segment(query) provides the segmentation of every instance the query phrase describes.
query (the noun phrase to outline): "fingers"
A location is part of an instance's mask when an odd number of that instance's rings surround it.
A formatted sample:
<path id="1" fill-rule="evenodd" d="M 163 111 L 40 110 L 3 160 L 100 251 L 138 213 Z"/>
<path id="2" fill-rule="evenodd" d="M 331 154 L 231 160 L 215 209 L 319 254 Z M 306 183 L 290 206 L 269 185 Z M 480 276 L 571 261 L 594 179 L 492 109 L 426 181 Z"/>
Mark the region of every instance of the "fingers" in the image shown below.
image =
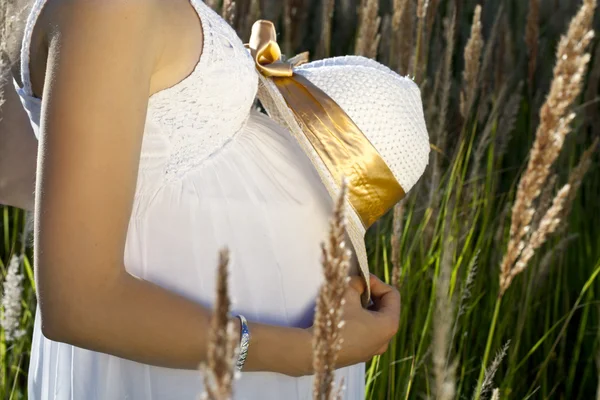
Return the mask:
<path id="1" fill-rule="evenodd" d="M 380 297 L 389 292 L 394 290 L 391 286 L 386 284 L 382 281 L 375 275 L 374 274 L 370 274 L 370 278 L 371 294 L 375 297 Z"/>
<path id="2" fill-rule="evenodd" d="M 351 276 L 349 280 L 349 287 L 353 289 L 360 295 L 362 295 L 366 290 L 366 285 L 363 278 L 359 276 Z"/>
<path id="3" fill-rule="evenodd" d="M 374 310 L 378 312 L 383 313 L 395 318 L 399 318 L 400 312 L 400 293 L 393 287 L 386 284 L 373 274 L 371 274 L 370 279 L 371 291 L 375 305 Z"/>

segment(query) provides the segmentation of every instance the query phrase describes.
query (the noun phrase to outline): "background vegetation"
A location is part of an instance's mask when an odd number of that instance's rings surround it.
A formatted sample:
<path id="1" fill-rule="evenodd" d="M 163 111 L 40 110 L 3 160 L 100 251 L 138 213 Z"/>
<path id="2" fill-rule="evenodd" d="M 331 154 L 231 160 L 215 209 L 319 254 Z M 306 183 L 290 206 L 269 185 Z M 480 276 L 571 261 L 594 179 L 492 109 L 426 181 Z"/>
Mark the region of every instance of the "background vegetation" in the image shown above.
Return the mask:
<path id="1" fill-rule="evenodd" d="M 600 86 L 600 44 L 586 36 L 590 24 L 598 31 L 598 18 L 591 19 L 595 1 L 565 0 L 264 0 L 207 1 L 229 19 L 244 41 L 248 39 L 251 24 L 259 17 L 277 21 L 280 41 L 287 57 L 309 49 L 313 59 L 356 53 L 377 59 L 403 75 L 410 74 L 420 86 L 433 149 L 429 168 L 415 190 L 367 232 L 371 267 L 377 274 L 400 288 L 403 303 L 400 330 L 386 354 L 374 358 L 369 366 L 366 399 L 474 398 L 531 399 L 600 399 L 600 280 L 600 176 L 595 152 L 600 134 L 598 98 Z M 0 398 L 25 399 L 28 357 L 35 304 L 35 288 L 31 263 L 32 249 L 24 247 L 23 233 L 27 215 L 22 211 L 0 206 L 0 279 L 5 282 L 2 313 L 4 329 L 0 330 Z M 587 8 L 562 50 L 563 69 L 555 69 L 560 39 L 584 2 Z M 21 253 L 25 257 L 9 273 L 10 258 Z M 558 88 L 558 81 L 574 84 Z"/>

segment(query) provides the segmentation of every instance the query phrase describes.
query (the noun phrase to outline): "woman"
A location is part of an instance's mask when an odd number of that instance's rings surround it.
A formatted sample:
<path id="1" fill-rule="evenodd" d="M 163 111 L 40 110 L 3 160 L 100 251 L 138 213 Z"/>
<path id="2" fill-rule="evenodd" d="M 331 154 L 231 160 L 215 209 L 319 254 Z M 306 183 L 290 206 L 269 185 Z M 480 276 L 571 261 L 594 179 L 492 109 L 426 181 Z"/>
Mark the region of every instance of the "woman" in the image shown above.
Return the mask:
<path id="1" fill-rule="evenodd" d="M 325 237 L 333 203 L 304 153 L 282 127 L 252 108 L 258 82 L 253 61 L 234 31 L 201 0 L 102 0 L 36 0 L 23 39 L 20 70 L 15 73 L 18 89 L 39 143 L 35 199 L 35 269 L 38 299 L 29 373 L 30 399 L 192 399 L 203 390 L 198 365 L 205 357 L 218 251 L 225 244 L 232 250 L 230 286 L 233 298 L 233 315 L 245 315 L 251 335 L 247 359 L 235 387 L 236 399 L 305 399 L 311 397 L 311 327 L 315 297 L 322 279 L 319 244 Z M 354 276 L 346 296 L 344 344 L 338 363 L 337 380 L 344 379 L 346 399 L 361 399 L 364 392 L 364 362 L 387 348 L 387 344 L 398 328 L 399 292 L 371 276 L 372 309 L 361 308 L 360 295 L 366 290 L 363 281 Z M 232 317 L 240 329 L 243 319 Z"/>

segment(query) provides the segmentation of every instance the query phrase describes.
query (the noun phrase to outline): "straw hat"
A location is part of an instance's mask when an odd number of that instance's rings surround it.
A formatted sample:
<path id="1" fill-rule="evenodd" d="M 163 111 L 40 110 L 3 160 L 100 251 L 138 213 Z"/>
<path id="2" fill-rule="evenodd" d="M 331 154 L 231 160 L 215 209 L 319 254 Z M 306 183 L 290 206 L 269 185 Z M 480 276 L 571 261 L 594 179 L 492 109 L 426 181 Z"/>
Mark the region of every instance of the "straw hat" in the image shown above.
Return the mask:
<path id="1" fill-rule="evenodd" d="M 272 23 L 260 20 L 254 24 L 252 38 L 248 46 L 254 55 L 260 73 L 259 99 L 271 117 L 288 128 L 312 162 L 332 198 L 336 198 L 339 192 L 341 175 L 355 175 L 356 165 L 362 170 L 348 183 L 359 188 L 346 200 L 347 232 L 356 253 L 362 275 L 366 278 L 367 290 L 362 300 L 365 305 L 370 298 L 368 258 L 364 239 L 367 228 L 398 202 L 415 184 L 424 172 L 429 160 L 430 145 L 419 88 L 411 79 L 399 75 L 376 61 L 358 56 L 337 57 L 298 65 L 281 62 L 279 48 L 274 40 L 275 30 Z M 341 136 L 330 138 L 326 127 L 341 128 Z M 345 154 L 332 158 L 331 153 L 338 152 L 338 142 L 343 142 Z M 316 106 L 322 113 L 315 122 L 309 119 Z M 355 131 L 343 120 L 349 118 L 355 125 Z M 335 113 L 328 125 L 321 123 Z M 321 104 L 325 104 L 326 112 L 320 109 Z M 267 47 L 271 55 L 264 56 Z M 286 80 L 292 74 L 294 81 Z M 290 84 L 292 92 L 291 96 L 288 90 Z M 294 71 L 290 75 L 285 69 Z M 308 110 L 303 110 L 309 102 Z"/>

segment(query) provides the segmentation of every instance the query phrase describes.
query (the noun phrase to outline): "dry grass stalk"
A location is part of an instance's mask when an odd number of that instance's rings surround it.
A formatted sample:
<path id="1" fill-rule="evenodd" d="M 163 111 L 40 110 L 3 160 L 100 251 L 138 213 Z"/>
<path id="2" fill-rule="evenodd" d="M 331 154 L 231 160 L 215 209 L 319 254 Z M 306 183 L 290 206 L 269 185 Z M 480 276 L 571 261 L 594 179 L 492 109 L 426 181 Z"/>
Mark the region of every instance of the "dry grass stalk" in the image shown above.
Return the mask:
<path id="1" fill-rule="evenodd" d="M 438 0 L 428 0 L 429 2 L 427 9 L 426 23 L 425 27 L 423 53 L 424 60 L 421 73 L 425 76 L 423 82 L 427 81 L 427 70 L 430 66 L 429 61 L 430 61 L 431 47 L 432 45 L 439 46 L 439 37 L 438 40 L 434 40 L 433 35 L 433 30 L 436 19 L 438 7 L 441 2 Z M 441 50 L 436 52 L 434 51 L 433 54 L 440 54 Z M 438 69 L 434 64 L 430 67 Z M 434 50 L 437 50 L 435 47 Z"/>
<path id="2" fill-rule="evenodd" d="M 498 226 L 496 232 L 494 236 L 494 241 L 497 243 L 501 243 L 506 232 L 506 221 L 509 214 L 510 208 L 511 208 L 509 203 L 505 203 L 502 208 L 501 212 L 498 219 L 499 219 Z"/>
<path id="3" fill-rule="evenodd" d="M 317 58 L 325 58 L 330 56 L 331 52 L 331 44 L 332 22 L 333 15 L 335 3 L 335 0 L 323 0 L 321 6 L 321 21 L 322 27 L 320 40 L 317 53 Z"/>
<path id="4" fill-rule="evenodd" d="M 379 28 L 381 23 L 381 19 L 379 16 L 379 0 L 361 0 L 360 13 L 360 17 L 358 33 L 355 50 L 356 54 L 371 58 L 376 58 L 380 39 Z"/>
<path id="5" fill-rule="evenodd" d="M 424 100 L 425 105 L 424 109 L 425 113 L 426 122 L 428 126 L 437 126 L 437 102 L 440 97 L 440 90 L 442 75 L 444 70 L 443 65 L 444 57 L 433 57 L 431 67 L 434 72 L 432 80 L 433 84 L 430 83 L 429 77 L 426 77 L 422 90 L 426 97 Z M 445 45 L 443 42 L 445 38 L 444 34 L 447 27 L 447 16 L 442 22 L 439 34 L 433 40 L 431 29 L 426 33 L 427 41 L 431 40 L 433 48 L 433 54 L 438 55 L 445 54 L 443 50 Z M 435 14 L 433 18 L 432 17 L 439 4 L 439 1 L 430 1 L 429 10 L 427 14 L 428 24 L 430 19 L 435 19 Z M 451 15 L 452 2 L 448 2 L 448 15 Z M 431 132 L 430 141 L 434 142 L 433 135 L 434 131 Z M 429 60 L 426 61 L 429 68 Z M 431 28 L 433 30 L 433 22 Z"/>
<path id="6" fill-rule="evenodd" d="M 245 38 L 249 40 L 251 34 L 251 30 L 253 23 L 259 19 L 261 15 L 260 0 L 250 0 L 249 11 L 246 18 L 242 18 L 243 26 L 241 30 Z"/>
<path id="7" fill-rule="evenodd" d="M 23 294 L 23 283 L 25 276 L 21 271 L 21 267 L 24 258 L 24 254 L 17 255 L 13 254 L 8 266 L 7 272 L 2 287 L 0 299 L 2 314 L 0 321 L 0 326 L 4 331 L 4 336 L 7 343 L 18 339 L 22 337 L 27 333 L 26 330 L 20 329 L 22 312 L 23 311 L 21 301 Z"/>
<path id="8" fill-rule="evenodd" d="M 481 169 L 481 161 L 487 152 L 492 139 L 492 132 L 500 116 L 500 110 L 505 110 L 506 108 L 507 98 L 512 88 L 508 85 L 505 85 L 500 91 L 498 95 L 489 117 L 481 134 L 478 140 L 478 142 L 473 154 L 473 161 L 470 173 L 469 180 L 470 182 L 474 183 L 478 176 L 483 172 Z"/>
<path id="9" fill-rule="evenodd" d="M 222 16 L 229 24 L 233 26 L 235 18 L 235 9 L 236 7 L 235 0 L 224 0 L 222 10 Z"/>
<path id="10" fill-rule="evenodd" d="M 408 74 L 409 67 L 414 38 L 414 7 L 413 0 L 393 0 L 392 33 L 393 36 L 391 53 L 393 57 L 392 64 L 392 68 L 396 70 L 399 74 L 404 76 Z"/>
<path id="11" fill-rule="evenodd" d="M 587 120 L 585 128 L 591 128 L 593 137 L 596 137 L 600 136 L 600 116 L 596 107 L 590 105 L 597 103 L 598 93 L 598 87 L 600 87 L 600 43 L 596 42 L 596 47 L 593 58 L 594 62 L 588 78 L 586 91 L 584 97 L 584 102 L 590 106 L 586 107 L 586 118 Z"/>
<path id="12" fill-rule="evenodd" d="M 401 241 L 404 225 L 404 217 L 407 198 L 404 198 L 395 205 L 393 212 L 393 224 L 391 242 L 392 273 L 391 282 L 396 288 L 400 289 L 401 284 L 400 280 L 402 276 L 402 272 L 400 256 L 400 251 Z"/>
<path id="13" fill-rule="evenodd" d="M 445 376 L 449 377 L 453 377 L 453 385 L 455 385 L 456 379 L 456 370 L 458 367 L 458 358 L 451 362 L 451 352 L 453 348 L 456 337 L 458 333 L 460 318 L 466 313 L 468 301 L 472 295 L 472 291 L 475 279 L 478 269 L 478 265 L 479 251 L 473 257 L 468 267 L 468 274 L 461 291 L 461 295 L 458 308 L 452 326 L 452 330 L 447 349 L 446 357 L 445 359 L 447 368 L 454 368 L 449 370 L 452 373 Z M 454 311 L 454 303 L 452 303 Z"/>
<path id="14" fill-rule="evenodd" d="M 476 275 L 477 275 L 478 269 L 479 250 L 472 259 L 469 266 L 469 272 L 465 281 L 463 285 L 457 316 L 458 318 L 465 314 L 467 310 L 467 301 L 472 297 L 472 291 Z M 457 329 L 458 325 L 458 321 L 456 321 L 455 326 Z"/>
<path id="15" fill-rule="evenodd" d="M 393 37 L 392 30 L 392 15 L 388 14 L 383 16 L 381 21 L 380 36 L 381 37 L 379 45 L 378 54 L 378 61 L 383 64 L 389 66 L 391 65 L 390 62 L 393 58 L 391 54 Z"/>
<path id="16" fill-rule="evenodd" d="M 487 113 L 487 107 L 493 100 L 494 95 L 493 91 L 488 89 L 492 87 L 494 80 L 492 77 L 493 73 L 492 63 L 494 56 L 498 36 L 504 15 L 504 4 L 501 3 L 496 12 L 496 16 L 490 32 L 489 37 L 485 44 L 479 76 L 480 94 L 480 100 L 478 103 L 477 113 L 480 124 L 485 124 Z M 501 86 L 497 86 L 497 91 Z"/>
<path id="17" fill-rule="evenodd" d="M 424 69 L 424 65 L 421 65 L 421 59 L 423 55 L 425 47 L 426 38 L 423 38 L 425 26 L 425 22 L 427 15 L 429 0 L 418 0 L 417 7 L 417 39 L 414 50 L 412 73 L 417 84 L 420 84 L 422 80 L 422 74 Z"/>
<path id="18" fill-rule="evenodd" d="M 335 394 L 333 398 L 333 400 L 343 400 L 343 394 L 345 390 L 345 381 L 344 377 L 342 377 Z"/>
<path id="19" fill-rule="evenodd" d="M 228 400 L 232 398 L 232 386 L 235 375 L 235 365 L 238 349 L 238 336 L 235 332 L 235 324 L 229 319 L 230 303 L 228 288 L 228 274 L 229 252 L 227 248 L 220 250 L 217 277 L 216 299 L 209 332 L 209 339 L 207 359 L 207 364 L 202 363 L 200 367 L 203 373 L 205 390 L 202 396 L 203 399 L 218 400 Z"/>
<path id="20" fill-rule="evenodd" d="M 310 30 L 312 24 L 308 20 L 310 8 L 309 4 L 312 3 L 308 0 L 284 0 L 282 4 L 283 22 L 284 30 L 283 35 L 284 53 L 290 57 L 298 51 L 306 51 L 306 45 L 303 41 L 309 28 Z M 270 6 L 261 0 L 263 7 L 263 14 L 269 15 L 274 12 L 267 8 Z"/>
<path id="21" fill-rule="evenodd" d="M 409 0 L 393 0 L 392 6 L 391 27 L 390 39 L 389 44 L 390 44 L 388 66 L 396 71 L 401 61 L 400 56 L 400 48 L 401 48 L 403 39 L 400 35 L 401 23 L 408 1 Z"/>
<path id="22" fill-rule="evenodd" d="M 497 354 L 492 363 L 485 371 L 485 376 L 481 388 L 480 395 L 479 399 L 485 399 L 485 395 L 492 389 L 493 379 L 502 361 L 505 357 L 507 353 L 510 343 L 510 341 L 508 341 Z M 476 394 L 472 397 L 475 398 Z"/>
<path id="23" fill-rule="evenodd" d="M 571 111 L 573 104 L 580 94 L 590 56 L 586 51 L 594 35 L 592 28 L 592 21 L 597 0 L 584 0 L 580 10 L 571 22 L 567 34 L 562 37 L 558 46 L 554 76 L 548 97 L 540 111 L 540 122 L 530 154 L 528 165 L 519 183 L 513 209 L 508 247 L 501 264 L 501 295 L 505 292 L 515 275 L 515 264 L 526 247 L 531 248 L 532 237 L 527 244 L 525 240 L 531 233 L 531 222 L 535 212 L 533 204 L 540 194 L 542 188 L 546 182 L 551 168 L 559 154 L 566 136 L 570 131 L 574 115 Z M 516 270 L 520 272 L 524 269 L 522 262 Z M 562 192 L 563 197 L 567 194 Z"/>
<path id="24" fill-rule="evenodd" d="M 417 18 L 420 20 L 425 20 L 425 19 L 427 15 L 427 11 L 429 4 L 429 0 L 418 0 L 417 5 Z"/>
<path id="25" fill-rule="evenodd" d="M 550 208 L 552 204 L 554 197 L 555 190 L 558 179 L 558 175 L 555 173 L 549 177 L 547 182 L 542 191 L 539 197 L 536 213 L 532 219 L 531 226 L 531 231 L 534 232 L 539 228 L 541 221 L 543 217 Z"/>
<path id="26" fill-rule="evenodd" d="M 471 34 L 466 46 L 464 54 L 465 68 L 463 72 L 463 89 L 460 100 L 460 109 L 462 116 L 466 119 L 473 103 L 478 86 L 478 80 L 481 62 L 481 56 L 484 43 L 482 34 L 481 15 L 481 6 L 477 5 L 475 9 L 471 30 Z"/>
<path id="27" fill-rule="evenodd" d="M 557 194 L 552 202 L 552 204 L 541 219 L 538 227 L 531 235 L 531 237 L 525 246 L 515 264 L 506 274 L 502 274 L 500 281 L 500 290 L 502 295 L 506 291 L 516 276 L 525 270 L 528 263 L 535 253 L 536 250 L 544 244 L 548 236 L 556 230 L 561 220 L 562 211 L 566 200 L 572 188 L 568 183 Z"/>
<path id="28" fill-rule="evenodd" d="M 440 59 L 437 55 L 443 54 L 442 43 L 443 36 L 441 27 L 435 27 L 436 15 L 437 9 L 439 5 L 439 0 L 436 1 L 428 0 L 426 16 L 422 33 L 423 36 L 419 59 L 418 68 L 416 80 L 421 88 L 421 91 L 426 94 L 431 89 L 434 84 L 436 73 L 430 74 L 427 71 L 436 71 L 440 69 Z M 435 56 L 431 57 L 432 53 Z"/>
<path id="29" fill-rule="evenodd" d="M 514 42 L 506 13 L 504 13 L 501 18 L 500 22 L 498 44 L 496 47 L 497 49 L 495 56 L 494 66 L 495 70 L 494 77 L 494 87 L 497 88 L 501 87 L 506 78 L 506 71 L 512 71 L 514 66 L 516 63 L 514 53 Z"/>
<path id="30" fill-rule="evenodd" d="M 440 2 L 440 0 L 429 0 L 428 10 L 427 14 L 426 23 L 426 38 L 430 39 L 437 14 L 437 10 Z"/>
<path id="31" fill-rule="evenodd" d="M 592 157 L 598 146 L 600 140 L 597 136 L 593 142 L 583 154 L 578 164 L 571 172 L 569 176 L 568 183 L 572 189 L 569 193 L 560 216 L 561 222 L 557 230 L 560 234 L 566 232 L 568 217 L 571 211 L 573 203 L 584 178 L 592 163 Z"/>
<path id="32" fill-rule="evenodd" d="M 504 107 L 502 115 L 498 122 L 498 126 L 496 138 L 496 143 L 494 147 L 496 159 L 504 155 L 509 143 L 511 135 L 515 127 L 519 110 L 520 110 L 523 97 L 522 92 L 523 82 L 519 82 L 516 88 L 511 95 L 508 101 Z"/>
<path id="33" fill-rule="evenodd" d="M 454 52 L 454 38 L 456 26 L 456 14 L 455 10 L 451 5 L 450 19 L 445 18 L 444 23 L 444 33 L 446 45 L 444 58 L 443 71 L 441 78 L 441 82 L 442 92 L 438 109 L 439 111 L 437 125 L 432 141 L 441 151 L 447 153 L 447 118 L 452 86 L 452 63 Z M 432 177 L 430 191 L 430 206 L 436 203 L 438 188 L 441 178 L 441 155 L 437 152 L 432 152 L 432 166 L 431 171 Z"/>
<path id="34" fill-rule="evenodd" d="M 494 389 L 492 395 L 491 400 L 500 400 L 500 393 L 499 388 L 495 388 L 497 389 Z"/>
<path id="35" fill-rule="evenodd" d="M 530 88 L 533 88 L 534 75 L 536 70 L 539 46 L 538 42 L 539 38 L 539 24 L 540 0 L 529 0 L 529 7 L 525 35 L 525 41 L 527 46 L 529 59 L 528 72 L 528 79 Z"/>
<path id="36" fill-rule="evenodd" d="M 25 211 L 25 221 L 22 238 L 22 243 L 24 248 L 29 248 L 34 246 L 34 237 L 33 233 L 35 224 L 35 213 L 32 211 Z"/>
<path id="37" fill-rule="evenodd" d="M 425 106 L 424 107 L 425 117 L 427 126 L 437 126 L 437 121 L 436 116 L 438 111 L 437 109 L 439 96 L 443 70 L 443 64 L 440 63 L 441 65 L 435 68 L 435 72 L 433 80 L 433 86 L 431 90 L 423 90 L 426 99 L 424 99 Z M 434 52 L 434 54 L 439 54 L 442 52 L 440 43 L 436 43 L 437 48 Z M 430 132 L 430 140 L 433 144 L 435 140 L 433 135 L 435 131 Z"/>
<path id="38" fill-rule="evenodd" d="M 292 19 L 292 14 L 294 11 L 292 3 L 292 0 L 284 0 L 283 5 L 283 13 L 284 39 L 283 43 L 284 47 L 284 51 L 286 55 L 290 56 L 292 52 L 292 32 L 293 28 Z"/>
<path id="39" fill-rule="evenodd" d="M 456 239 L 451 231 L 452 227 L 452 216 L 454 207 L 451 202 L 447 208 L 443 242 L 444 246 L 440 263 L 440 271 L 436 286 L 436 307 L 434 312 L 433 321 L 432 356 L 435 381 L 435 392 L 437 400 L 454 400 L 456 393 L 456 372 L 458 364 L 456 360 L 451 359 L 452 328 L 455 311 L 455 302 L 449 293 L 455 254 L 457 245 Z"/>
<path id="40" fill-rule="evenodd" d="M 534 280 L 534 287 L 537 289 L 541 288 L 546 281 L 548 275 L 550 270 L 550 267 L 554 261 L 562 255 L 571 243 L 575 240 L 579 238 L 579 234 L 571 234 L 561 239 L 557 244 L 552 246 L 541 258 L 539 263 L 539 267 Z"/>
<path id="41" fill-rule="evenodd" d="M 347 182 L 345 178 L 342 183 L 339 196 L 336 202 L 330 226 L 329 238 L 327 243 L 322 243 L 322 261 L 325 280 L 319 291 L 314 322 L 313 353 L 313 366 L 315 373 L 313 395 L 315 400 L 329 400 L 334 398 L 334 372 L 337 359 L 342 344 L 341 329 L 343 325 L 343 316 L 344 296 L 348 286 L 348 278 L 351 253 L 345 243 L 345 229 L 346 225 L 345 206 L 345 201 L 347 194 Z"/>

